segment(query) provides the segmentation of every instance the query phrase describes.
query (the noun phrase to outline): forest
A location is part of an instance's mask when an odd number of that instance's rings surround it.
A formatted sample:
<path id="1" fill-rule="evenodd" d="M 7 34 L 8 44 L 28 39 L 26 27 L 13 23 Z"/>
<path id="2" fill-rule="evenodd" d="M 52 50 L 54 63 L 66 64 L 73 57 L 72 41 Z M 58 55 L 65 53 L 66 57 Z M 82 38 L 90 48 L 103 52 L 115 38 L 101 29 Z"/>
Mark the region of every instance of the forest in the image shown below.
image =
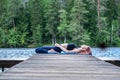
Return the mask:
<path id="1" fill-rule="evenodd" d="M 58 43 L 74 43 L 78 45 L 84 44 L 89 45 L 93 47 L 97 47 L 101 44 L 103 44 L 109 47 L 119 47 L 120 45 L 120 0 L 0 0 L 0 47 L 3 48 L 11 48 L 28 47 L 28 48 L 32 47 L 36 47 L 46 45 L 53 45 L 57 42 Z"/>

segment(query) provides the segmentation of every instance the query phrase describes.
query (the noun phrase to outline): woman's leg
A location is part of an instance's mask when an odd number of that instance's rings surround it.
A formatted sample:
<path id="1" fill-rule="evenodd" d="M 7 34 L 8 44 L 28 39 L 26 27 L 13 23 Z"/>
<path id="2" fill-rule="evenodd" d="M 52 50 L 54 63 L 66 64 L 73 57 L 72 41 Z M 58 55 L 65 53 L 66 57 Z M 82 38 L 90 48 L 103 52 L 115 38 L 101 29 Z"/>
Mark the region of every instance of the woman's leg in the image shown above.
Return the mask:
<path id="1" fill-rule="evenodd" d="M 62 50 L 58 47 L 54 47 L 53 50 L 55 50 L 55 51 L 60 53 Z"/>
<path id="2" fill-rule="evenodd" d="M 45 46 L 37 48 L 38 49 L 44 49 L 49 50 L 54 48 L 54 46 Z"/>
<path id="3" fill-rule="evenodd" d="M 62 51 L 59 47 L 53 46 L 42 46 L 44 47 L 40 47 L 35 50 L 36 53 L 48 53 L 48 50 L 52 50 L 51 49 L 55 50 L 55 51 L 60 53 Z"/>
<path id="4" fill-rule="evenodd" d="M 37 53 L 48 53 L 48 50 L 55 48 L 51 46 L 44 46 L 42 47 L 36 48 L 35 51 Z"/>
<path id="5" fill-rule="evenodd" d="M 42 49 L 36 49 L 35 52 L 38 53 L 48 53 L 48 50 Z"/>

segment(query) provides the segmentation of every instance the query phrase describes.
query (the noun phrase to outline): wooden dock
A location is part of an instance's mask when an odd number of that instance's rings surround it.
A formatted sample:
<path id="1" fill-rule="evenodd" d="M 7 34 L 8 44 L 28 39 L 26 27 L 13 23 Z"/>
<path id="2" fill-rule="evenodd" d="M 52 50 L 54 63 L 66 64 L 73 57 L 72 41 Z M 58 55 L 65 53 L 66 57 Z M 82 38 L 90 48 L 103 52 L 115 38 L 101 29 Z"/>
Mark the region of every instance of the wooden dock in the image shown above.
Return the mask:
<path id="1" fill-rule="evenodd" d="M 11 58 L 13 59 L 9 58 L 0 58 L 0 67 L 2 70 L 2 72 L 4 72 L 4 68 L 8 68 L 12 67 L 12 66 L 17 64 L 27 59 L 25 58 Z"/>
<path id="2" fill-rule="evenodd" d="M 37 54 L 35 55 L 34 55 L 30 58 L 12 67 L 8 70 L 0 74 L 0 80 L 120 80 L 120 67 L 114 66 L 114 65 L 100 60 L 90 55 L 77 55 L 71 54 L 67 55 L 53 54 Z"/>

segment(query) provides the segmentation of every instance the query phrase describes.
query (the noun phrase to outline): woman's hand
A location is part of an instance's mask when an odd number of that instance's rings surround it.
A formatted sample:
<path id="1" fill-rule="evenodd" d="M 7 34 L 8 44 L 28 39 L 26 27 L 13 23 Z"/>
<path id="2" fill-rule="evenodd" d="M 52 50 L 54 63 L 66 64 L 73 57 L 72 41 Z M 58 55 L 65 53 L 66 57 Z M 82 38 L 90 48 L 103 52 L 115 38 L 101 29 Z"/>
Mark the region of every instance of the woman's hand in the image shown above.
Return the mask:
<path id="1" fill-rule="evenodd" d="M 57 52 L 53 49 L 49 49 L 51 50 L 48 50 L 48 52 Z"/>
<path id="2" fill-rule="evenodd" d="M 61 45 L 57 43 L 56 42 L 55 46 L 58 47 L 63 51 L 68 52 L 68 50 L 64 47 Z"/>
<path id="3" fill-rule="evenodd" d="M 56 47 L 60 47 L 61 45 L 57 43 L 55 45 Z"/>

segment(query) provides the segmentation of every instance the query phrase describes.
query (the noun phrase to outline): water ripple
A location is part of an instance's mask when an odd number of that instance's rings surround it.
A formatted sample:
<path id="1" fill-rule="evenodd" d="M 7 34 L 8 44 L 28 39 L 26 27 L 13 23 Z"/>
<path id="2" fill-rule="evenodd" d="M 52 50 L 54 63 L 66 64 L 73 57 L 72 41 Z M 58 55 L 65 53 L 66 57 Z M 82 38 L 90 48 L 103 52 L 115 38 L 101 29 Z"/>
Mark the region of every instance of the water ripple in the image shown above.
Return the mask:
<path id="1" fill-rule="evenodd" d="M 0 48 L 0 58 L 28 58 L 32 56 L 33 54 L 37 54 L 35 52 L 35 48 Z M 104 49 L 96 48 L 92 48 L 92 55 L 96 57 L 100 57 L 115 58 L 119 58 L 120 60 L 120 47 L 111 47 L 109 48 Z"/>

